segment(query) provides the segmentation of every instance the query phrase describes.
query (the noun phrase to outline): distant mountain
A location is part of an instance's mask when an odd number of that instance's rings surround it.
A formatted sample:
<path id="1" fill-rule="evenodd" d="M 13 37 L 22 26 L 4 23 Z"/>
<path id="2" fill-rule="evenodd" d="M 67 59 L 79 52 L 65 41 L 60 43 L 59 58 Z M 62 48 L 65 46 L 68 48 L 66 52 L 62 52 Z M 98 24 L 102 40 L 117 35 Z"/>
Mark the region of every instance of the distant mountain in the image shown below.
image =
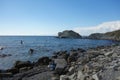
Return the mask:
<path id="1" fill-rule="evenodd" d="M 58 37 L 61 38 L 81 38 L 81 35 L 80 34 L 75 32 L 71 30 L 66 30 L 62 32 L 60 32 L 58 33 Z"/>
<path id="2" fill-rule="evenodd" d="M 88 36 L 88 38 L 93 39 L 104 39 L 115 40 L 120 41 L 120 30 L 118 30 L 114 31 L 105 33 L 94 33 Z"/>

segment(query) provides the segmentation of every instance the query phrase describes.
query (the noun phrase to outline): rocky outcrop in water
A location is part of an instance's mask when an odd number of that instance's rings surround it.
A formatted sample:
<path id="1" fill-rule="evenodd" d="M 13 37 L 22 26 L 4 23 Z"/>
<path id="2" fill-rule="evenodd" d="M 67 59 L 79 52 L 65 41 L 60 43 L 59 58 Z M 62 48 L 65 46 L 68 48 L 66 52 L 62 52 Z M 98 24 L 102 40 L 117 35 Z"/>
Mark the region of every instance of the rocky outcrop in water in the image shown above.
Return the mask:
<path id="1" fill-rule="evenodd" d="M 62 32 L 60 32 L 58 33 L 58 37 L 61 38 L 81 38 L 81 35 L 71 30 L 66 30 Z"/>

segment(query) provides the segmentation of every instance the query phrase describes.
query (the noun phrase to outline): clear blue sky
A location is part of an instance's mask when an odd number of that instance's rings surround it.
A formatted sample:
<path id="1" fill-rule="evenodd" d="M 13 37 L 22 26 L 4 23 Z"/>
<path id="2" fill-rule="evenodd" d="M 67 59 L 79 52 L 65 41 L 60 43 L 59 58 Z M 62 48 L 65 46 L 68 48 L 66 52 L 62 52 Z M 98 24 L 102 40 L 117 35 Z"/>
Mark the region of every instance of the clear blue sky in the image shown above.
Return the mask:
<path id="1" fill-rule="evenodd" d="M 120 0 L 0 0 L 0 35 L 53 35 L 57 34 L 58 31 L 61 31 L 67 29 L 74 29 L 72 28 L 77 27 L 81 26 L 84 27 L 89 26 L 93 26 L 99 24 L 103 22 L 109 21 L 113 21 L 120 20 Z"/>

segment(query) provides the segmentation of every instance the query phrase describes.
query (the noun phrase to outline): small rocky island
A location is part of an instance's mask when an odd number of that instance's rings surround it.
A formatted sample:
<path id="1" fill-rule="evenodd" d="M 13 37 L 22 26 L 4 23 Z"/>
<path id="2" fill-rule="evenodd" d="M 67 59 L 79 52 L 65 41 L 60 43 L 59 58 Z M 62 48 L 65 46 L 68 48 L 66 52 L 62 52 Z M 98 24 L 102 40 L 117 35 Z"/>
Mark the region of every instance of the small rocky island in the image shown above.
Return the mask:
<path id="1" fill-rule="evenodd" d="M 75 32 L 71 30 L 66 30 L 62 32 L 59 32 L 58 34 L 58 38 L 81 38 L 81 35 L 80 34 Z"/>

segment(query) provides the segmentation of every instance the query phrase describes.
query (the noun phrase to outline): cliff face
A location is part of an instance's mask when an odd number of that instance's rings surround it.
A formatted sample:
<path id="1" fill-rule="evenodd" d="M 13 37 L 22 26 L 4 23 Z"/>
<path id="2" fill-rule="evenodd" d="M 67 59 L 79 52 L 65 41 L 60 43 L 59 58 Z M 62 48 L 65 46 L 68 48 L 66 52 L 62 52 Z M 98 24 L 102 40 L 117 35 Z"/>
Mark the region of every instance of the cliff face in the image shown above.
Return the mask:
<path id="1" fill-rule="evenodd" d="M 120 30 L 118 30 L 114 31 L 105 33 L 95 33 L 88 36 L 88 38 L 93 39 L 104 39 L 115 40 L 120 41 Z"/>
<path id="2" fill-rule="evenodd" d="M 93 39 L 99 39 L 104 35 L 101 33 L 94 33 L 88 36 L 90 37 L 88 38 Z"/>
<path id="3" fill-rule="evenodd" d="M 116 30 L 116 31 L 105 33 L 105 37 L 106 35 L 108 39 L 111 39 L 120 41 L 120 30 Z"/>
<path id="4" fill-rule="evenodd" d="M 58 33 L 58 37 L 61 38 L 81 38 L 81 35 L 71 30 L 66 30 L 62 32 L 60 32 Z"/>

